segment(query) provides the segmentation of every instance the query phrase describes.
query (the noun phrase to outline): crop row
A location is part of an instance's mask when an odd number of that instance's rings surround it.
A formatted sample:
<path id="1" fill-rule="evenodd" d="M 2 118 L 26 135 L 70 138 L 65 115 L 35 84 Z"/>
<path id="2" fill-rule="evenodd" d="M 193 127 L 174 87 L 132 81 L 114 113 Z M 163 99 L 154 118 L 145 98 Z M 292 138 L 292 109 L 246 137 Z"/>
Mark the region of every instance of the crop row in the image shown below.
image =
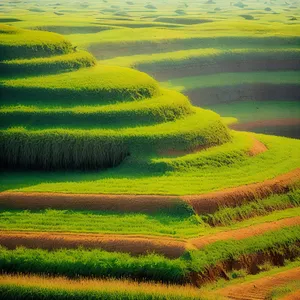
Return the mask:
<path id="1" fill-rule="evenodd" d="M 294 226 L 237 241 L 231 240 L 216 242 L 207 246 L 200 250 L 191 250 L 187 252 L 180 258 L 171 260 L 155 254 L 149 254 L 145 256 L 134 257 L 124 253 L 108 252 L 97 250 L 76 249 L 49 251 L 37 249 L 18 248 L 14 250 L 8 250 L 5 248 L 0 248 L 0 269 L 4 272 L 35 274 L 61 275 L 73 278 L 78 276 L 114 278 L 122 278 L 143 279 L 175 283 L 180 283 L 189 282 L 190 276 L 194 273 L 201 275 L 206 273 L 210 269 L 215 267 L 220 263 L 230 260 L 237 260 L 242 256 L 258 253 L 266 253 L 270 251 L 274 254 L 281 254 L 287 250 L 293 253 L 293 257 L 297 257 L 300 253 L 299 243 L 300 226 Z"/>

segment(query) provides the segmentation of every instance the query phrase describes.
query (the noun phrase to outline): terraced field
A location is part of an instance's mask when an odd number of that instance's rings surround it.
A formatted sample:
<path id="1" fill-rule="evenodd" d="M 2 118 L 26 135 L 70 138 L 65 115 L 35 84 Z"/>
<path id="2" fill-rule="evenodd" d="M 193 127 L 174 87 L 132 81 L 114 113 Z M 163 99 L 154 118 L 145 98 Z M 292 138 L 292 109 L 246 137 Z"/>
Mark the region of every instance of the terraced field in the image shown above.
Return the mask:
<path id="1" fill-rule="evenodd" d="M 178 3 L 167 1 L 96 1 L 76 2 L 64 0 L 56 3 L 49 1 L 4 1 L 0 5 L 0 231 L 0 294 L 6 299 L 191 299 L 297 299 L 299 293 L 300 239 L 300 141 L 289 137 L 299 137 L 299 70 L 300 16 L 297 4 L 280 1 L 262 2 L 189 1 Z M 275 133 L 283 136 L 266 135 L 261 133 Z"/>

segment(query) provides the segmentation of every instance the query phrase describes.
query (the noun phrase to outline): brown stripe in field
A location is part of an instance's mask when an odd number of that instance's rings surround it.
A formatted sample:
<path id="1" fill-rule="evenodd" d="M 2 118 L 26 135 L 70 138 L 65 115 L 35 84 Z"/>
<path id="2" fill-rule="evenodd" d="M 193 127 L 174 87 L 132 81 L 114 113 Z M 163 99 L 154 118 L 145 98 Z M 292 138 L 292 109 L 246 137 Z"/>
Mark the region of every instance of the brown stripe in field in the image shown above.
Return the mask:
<path id="1" fill-rule="evenodd" d="M 292 119 L 279 119 L 265 120 L 261 120 L 252 122 L 240 123 L 231 124 L 230 126 L 232 129 L 239 130 L 243 130 L 247 131 L 256 128 L 261 128 L 268 127 L 273 126 L 271 127 L 278 126 L 294 126 L 299 125 L 300 127 L 300 119 L 294 118 L 290 118 Z"/>
<path id="2" fill-rule="evenodd" d="M 163 209 L 171 209 L 182 202 L 177 196 L 141 195 L 116 195 L 94 194 L 71 194 L 57 193 L 13 192 L 2 192 L 0 195 L 0 208 L 7 208 L 30 209 L 45 209 L 49 208 L 58 209 L 75 209 L 98 210 L 133 212 L 152 212 Z"/>
<path id="3" fill-rule="evenodd" d="M 236 206 L 245 201 L 251 201 L 260 198 L 268 197 L 272 194 L 279 194 L 288 192 L 296 182 L 300 181 L 300 168 L 288 173 L 266 181 L 237 187 L 200 195 L 174 196 L 152 195 L 116 195 L 94 194 L 74 194 L 52 193 L 13 192 L 4 192 L 0 193 L 0 208 L 33 209 L 45 209 L 49 208 L 56 209 L 73 209 L 96 210 L 118 211 L 129 212 L 153 212 L 165 209 L 171 209 L 179 205 L 184 201 L 191 205 L 197 214 L 212 213 L 219 209 L 219 207 L 224 205 L 231 206 Z"/>
<path id="4" fill-rule="evenodd" d="M 189 242 L 194 246 L 199 249 L 207 245 L 218 241 L 231 239 L 238 240 L 244 239 L 255 236 L 263 234 L 270 231 L 279 230 L 280 228 L 292 226 L 300 225 L 300 216 L 296 216 L 298 217 L 287 218 L 276 221 L 255 225 L 244 228 L 217 233 L 212 235 L 196 238 L 190 239 Z"/>
<path id="5" fill-rule="evenodd" d="M 269 196 L 273 194 L 280 194 L 288 192 L 292 188 L 294 184 L 300 181 L 300 168 L 299 168 L 286 174 L 276 177 L 272 179 L 257 183 L 227 189 L 219 191 L 206 194 L 198 195 L 190 195 L 180 197 L 193 207 L 194 211 L 198 214 L 208 213 L 212 213 L 216 211 L 221 206 L 235 206 L 239 205 L 245 201 L 252 201 L 258 198 L 264 198 Z"/>
<path id="6" fill-rule="evenodd" d="M 23 246 L 27 248 L 40 248 L 50 250 L 64 248 L 77 248 L 81 246 L 90 249 L 102 249 L 111 252 L 124 252 L 133 255 L 140 255 L 150 253 L 155 253 L 160 254 L 172 259 L 180 257 L 186 250 L 199 249 L 205 246 L 221 240 L 235 239 L 239 240 L 266 233 L 267 232 L 277 230 L 284 227 L 300 225 L 300 217 L 287 218 L 277 221 L 255 225 L 245 228 L 218 233 L 202 237 L 185 240 L 161 236 L 102 234 L 86 234 L 37 232 L 4 231 L 0 231 L 0 245 L 7 247 L 9 249 L 15 249 L 16 247 Z"/>
<path id="7" fill-rule="evenodd" d="M 292 282 L 300 279 L 300 267 L 298 267 L 293 269 L 281 272 L 271 276 L 269 276 L 252 281 L 231 286 L 218 290 L 217 293 L 230 299 L 235 300 L 259 300 L 270 299 L 269 294 L 274 288 L 286 285 L 288 282 Z M 300 298 L 286 298 L 289 299 L 300 299 Z"/>
<path id="8" fill-rule="evenodd" d="M 154 237 L 133 235 L 95 234 L 72 234 L 64 233 L 30 232 L 2 231 L 0 234 L 0 245 L 7 247 L 9 249 L 14 249 L 19 246 L 23 246 L 27 248 L 38 248 L 50 250 L 64 248 L 77 248 L 81 246 L 90 249 L 102 249 L 111 252 L 122 252 L 129 253 L 132 255 L 140 255 L 154 252 L 165 256 L 169 258 L 178 258 L 191 246 L 187 244 L 185 240 L 178 240 L 166 237 Z"/>

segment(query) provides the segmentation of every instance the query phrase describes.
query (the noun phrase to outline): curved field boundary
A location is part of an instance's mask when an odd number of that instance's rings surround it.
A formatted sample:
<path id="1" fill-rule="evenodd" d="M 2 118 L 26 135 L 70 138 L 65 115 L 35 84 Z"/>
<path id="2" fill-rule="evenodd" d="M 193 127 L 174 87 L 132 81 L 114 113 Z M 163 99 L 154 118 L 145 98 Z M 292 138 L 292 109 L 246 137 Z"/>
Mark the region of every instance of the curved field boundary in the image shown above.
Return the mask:
<path id="1" fill-rule="evenodd" d="M 280 126 L 300 126 L 300 119 L 293 118 L 291 119 L 278 119 L 266 120 L 262 120 L 251 122 L 241 123 L 237 123 L 230 125 L 231 128 L 235 130 L 243 130 L 248 131 L 255 128 L 261 128 L 268 127 L 273 126 L 271 127 Z"/>
<path id="2" fill-rule="evenodd" d="M 263 143 L 258 140 L 254 138 L 253 139 L 253 144 L 251 148 L 249 149 L 248 154 L 250 156 L 255 156 L 260 154 L 263 153 L 269 149 L 263 144 Z"/>
<path id="3" fill-rule="evenodd" d="M 49 208 L 56 209 L 70 209 L 101 210 L 131 212 L 154 212 L 162 210 L 174 209 L 185 206 L 185 203 L 193 207 L 194 211 L 199 214 L 206 213 L 213 213 L 221 206 L 235 206 L 241 204 L 246 200 L 251 201 L 255 199 L 267 197 L 273 194 L 279 194 L 288 192 L 296 182 L 300 181 L 300 168 L 288 173 L 260 183 L 251 184 L 201 195 L 173 196 L 149 195 L 116 195 L 94 194 L 75 194 L 53 193 L 21 192 L 0 192 L 0 208 L 5 209 L 11 208 L 18 209 L 45 209 Z"/>
<path id="4" fill-rule="evenodd" d="M 254 236 L 261 235 L 267 232 L 277 230 L 281 228 L 286 227 L 300 225 L 300 216 L 298 217 L 294 217 L 290 218 L 282 219 L 278 221 L 271 222 L 267 222 L 262 224 L 255 225 L 244 228 L 233 230 L 218 233 L 211 235 L 198 238 L 190 239 L 189 243 L 199 249 L 207 245 L 218 241 L 225 240 L 233 239 L 238 240 L 245 239 Z"/>
<path id="5" fill-rule="evenodd" d="M 265 198 L 273 194 L 280 194 L 288 192 L 291 188 L 295 184 L 300 181 L 300 168 L 297 169 L 288 173 L 266 181 L 223 190 L 206 194 L 200 195 L 191 195 L 183 196 L 182 199 L 192 206 L 194 210 L 197 214 L 209 213 L 213 213 L 221 206 L 236 206 L 246 201 L 251 201 L 260 198 Z"/>
<path id="6" fill-rule="evenodd" d="M 31 232 L 0 232 L 0 245 L 7 247 L 9 249 L 14 249 L 19 246 L 23 246 L 27 248 L 40 248 L 50 250 L 64 248 L 74 248 L 83 247 L 91 249 L 92 248 L 99 248 L 111 252 L 122 252 L 129 253 L 132 255 L 140 255 L 154 252 L 165 256 L 169 258 L 178 258 L 187 250 L 188 244 L 183 240 L 176 240 L 171 238 L 163 237 L 163 238 L 143 236 L 110 235 L 92 234 L 77 234 L 55 233 L 45 233 L 41 232 L 37 233 Z"/>
<path id="7" fill-rule="evenodd" d="M 137 64 L 136 68 L 141 71 L 145 72 L 156 78 L 156 80 L 163 81 L 178 78 L 193 76 L 214 74 L 218 73 L 237 72 L 271 71 L 300 70 L 300 61 L 296 59 L 279 60 L 277 59 L 257 59 L 251 58 L 249 59 L 235 59 L 220 61 L 217 59 L 215 63 L 199 62 L 195 61 L 192 63 L 186 63 L 162 66 L 153 64 Z"/>
<path id="8" fill-rule="evenodd" d="M 218 104 L 225 103 L 230 103 L 236 101 L 249 101 L 249 99 L 257 101 L 266 101 L 269 99 L 274 101 L 277 100 L 287 99 L 290 101 L 300 101 L 300 85 L 294 84 L 279 84 L 257 83 L 252 84 L 242 84 L 229 86 L 211 87 L 196 88 L 187 90 L 184 91 L 184 94 L 188 96 L 191 100 L 192 104 L 198 106 Z"/>
<path id="9" fill-rule="evenodd" d="M 12 192 L 2 192 L 0 195 L 0 208 L 33 209 L 45 209 L 49 208 L 58 209 L 74 209 L 97 210 L 119 211 L 128 212 L 153 212 L 165 209 L 172 209 L 179 205 L 185 204 L 178 197 L 174 196 L 137 195 L 121 195 L 77 194 L 49 193 L 34 193 Z"/>
<path id="10" fill-rule="evenodd" d="M 293 269 L 281 272 L 277 274 L 256 280 L 249 282 L 227 287 L 219 290 L 218 293 L 219 294 L 234 300 L 265 300 L 268 295 L 273 288 L 284 285 L 289 282 L 296 280 L 299 280 L 300 276 L 300 267 L 298 267 Z M 298 297 L 294 299 L 299 299 Z"/>
<path id="11" fill-rule="evenodd" d="M 138 255 L 150 253 L 155 253 L 163 255 L 169 258 L 179 258 L 186 250 L 200 249 L 205 246 L 221 240 L 235 239 L 239 240 L 266 233 L 267 232 L 290 226 L 295 226 L 300 224 L 300 217 L 293 217 L 284 219 L 277 221 L 252 226 L 245 228 L 230 231 L 222 232 L 207 236 L 187 240 L 164 237 L 141 235 L 94 234 L 53 233 L 43 232 L 30 232 L 8 231 L 0 231 L 0 245 L 7 247 L 9 249 L 15 249 L 16 247 L 23 246 L 27 248 L 40 248 L 50 250 L 64 248 L 76 248 L 80 247 L 91 248 L 98 248 L 112 252 L 124 252 L 133 255 Z"/>

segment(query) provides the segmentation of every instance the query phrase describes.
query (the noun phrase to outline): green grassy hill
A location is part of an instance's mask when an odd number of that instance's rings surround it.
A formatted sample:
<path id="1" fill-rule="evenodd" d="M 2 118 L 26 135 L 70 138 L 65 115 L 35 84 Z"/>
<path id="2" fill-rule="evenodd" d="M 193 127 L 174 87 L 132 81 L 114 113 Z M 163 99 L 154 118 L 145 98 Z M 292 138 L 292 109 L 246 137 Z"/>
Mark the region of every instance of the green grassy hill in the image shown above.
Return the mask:
<path id="1" fill-rule="evenodd" d="M 198 104 L 209 103 L 222 113 L 224 102 L 239 92 L 240 86 L 270 88 L 279 95 L 283 86 L 289 86 L 291 95 L 298 87 L 298 69 L 292 65 L 299 59 L 297 26 L 289 23 L 282 27 L 274 21 L 283 17 L 268 12 L 263 21 L 275 24 L 252 24 L 266 7 L 260 2 L 258 11 L 249 11 L 243 2 L 217 3 L 213 1 L 168 2 L 116 1 L 63 2 L 26 3 L 6 1 L 0 11 L 17 12 L 8 22 L 9 13 L 1 22 L 15 25 L 0 25 L 0 50 L 5 54 L 0 62 L 0 83 L 1 95 L 0 120 L 0 293 L 8 299 L 210 299 L 229 300 L 221 288 L 285 272 L 298 275 L 300 253 L 299 242 L 300 140 L 233 130 L 228 127 L 237 122 L 231 114 L 220 115 L 211 110 L 193 106 L 184 93 L 194 92 L 199 97 Z M 255 61 L 270 60 L 262 67 L 258 64 L 233 72 L 205 71 L 205 64 L 218 66 L 229 62 L 240 63 L 245 59 Z M 136 69 L 148 71 L 152 75 L 174 73 L 160 84 L 151 76 Z M 181 74 L 187 65 L 201 67 L 201 73 Z M 278 57 L 289 58 L 289 65 L 272 67 L 272 61 L 278 61 Z M 296 94 L 289 102 L 296 118 L 298 106 Z M 273 99 L 282 114 L 288 115 L 288 108 L 282 109 L 282 99 Z M 108 59 L 99 61 L 82 46 L 91 50 Z M 223 21 L 219 11 L 224 9 L 224 16 L 235 16 L 231 22 Z M 256 102 L 244 99 L 248 109 L 256 110 Z M 225 50 L 244 41 L 244 49 Z M 240 15 L 251 14 L 254 19 L 246 22 Z M 275 108 L 262 102 L 273 117 Z M 211 43 L 218 46 L 221 40 L 224 46 L 205 49 Z M 67 32 L 67 38 L 49 31 Z M 293 281 L 294 275 L 285 279 L 288 285 Z M 234 29 L 237 24 L 244 24 L 239 31 Z M 284 4 L 280 3 L 271 6 L 274 10 Z M 146 56 L 147 51 L 162 53 Z M 278 283 L 271 288 L 276 292 Z M 35 16 L 31 22 L 27 16 Z"/>

